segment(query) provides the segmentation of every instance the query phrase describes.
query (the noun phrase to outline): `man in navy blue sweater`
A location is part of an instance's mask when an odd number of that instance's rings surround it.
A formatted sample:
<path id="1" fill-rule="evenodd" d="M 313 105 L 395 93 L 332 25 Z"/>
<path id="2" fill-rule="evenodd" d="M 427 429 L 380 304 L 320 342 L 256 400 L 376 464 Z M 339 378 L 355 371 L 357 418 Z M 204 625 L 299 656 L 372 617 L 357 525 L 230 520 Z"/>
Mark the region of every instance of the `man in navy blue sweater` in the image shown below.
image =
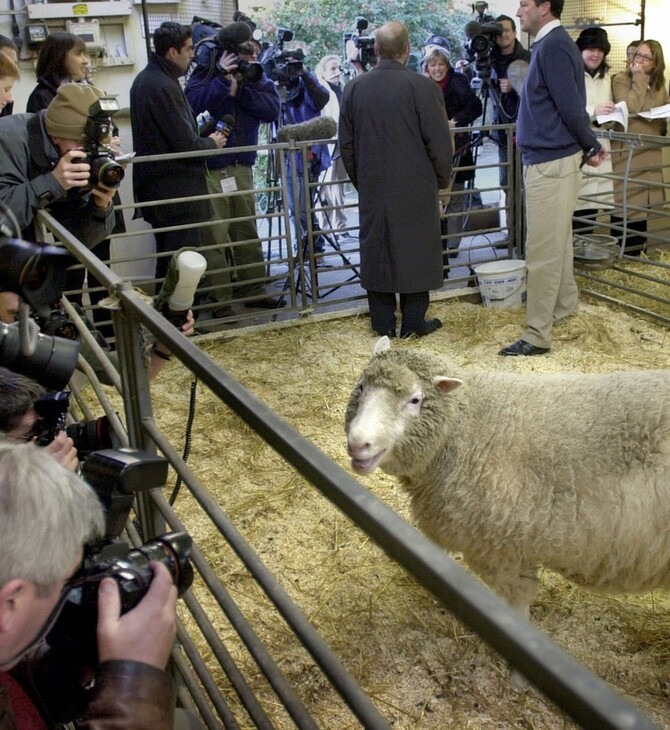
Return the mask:
<path id="1" fill-rule="evenodd" d="M 582 165 L 599 166 L 606 154 L 590 127 L 586 104 L 583 64 L 579 49 L 559 22 L 565 0 L 521 0 L 517 16 L 522 30 L 535 36 L 530 65 L 521 99 L 517 130 L 517 144 L 522 154 L 527 219 L 526 260 L 528 270 L 526 328 L 522 338 L 498 352 L 504 356 L 528 356 L 547 353 L 551 346 L 552 326 L 574 313 L 578 300 L 578 290 L 573 271 L 573 250 L 571 221 L 579 193 Z"/>

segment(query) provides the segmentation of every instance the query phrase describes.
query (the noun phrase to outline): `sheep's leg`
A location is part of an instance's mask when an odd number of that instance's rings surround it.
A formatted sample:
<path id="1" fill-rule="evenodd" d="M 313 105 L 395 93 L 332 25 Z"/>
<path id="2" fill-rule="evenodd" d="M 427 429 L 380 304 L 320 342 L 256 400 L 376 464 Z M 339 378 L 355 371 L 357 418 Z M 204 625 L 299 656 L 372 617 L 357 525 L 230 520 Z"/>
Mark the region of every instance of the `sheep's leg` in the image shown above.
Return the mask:
<path id="1" fill-rule="evenodd" d="M 505 565 L 504 561 L 494 568 L 488 565 L 484 566 L 479 564 L 475 561 L 468 560 L 468 563 L 491 588 L 512 607 L 521 613 L 524 618 L 528 619 L 530 606 L 536 595 L 539 587 L 538 572 L 537 568 L 522 569 Z M 519 690 L 526 690 L 528 686 L 528 679 L 516 669 L 510 668 L 510 683 Z"/>

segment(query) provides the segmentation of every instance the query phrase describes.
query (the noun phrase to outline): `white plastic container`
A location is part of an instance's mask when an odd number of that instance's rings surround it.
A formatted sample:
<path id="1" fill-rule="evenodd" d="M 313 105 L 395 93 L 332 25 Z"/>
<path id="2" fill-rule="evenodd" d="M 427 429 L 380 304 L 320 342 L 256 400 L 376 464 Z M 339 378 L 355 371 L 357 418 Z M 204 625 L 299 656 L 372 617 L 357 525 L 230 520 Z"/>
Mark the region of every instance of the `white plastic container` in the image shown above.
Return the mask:
<path id="1" fill-rule="evenodd" d="M 504 260 L 488 262 L 475 267 L 474 271 L 477 278 L 483 305 L 487 307 L 495 307 L 502 308 L 525 304 L 526 298 L 526 267 L 525 260 Z"/>

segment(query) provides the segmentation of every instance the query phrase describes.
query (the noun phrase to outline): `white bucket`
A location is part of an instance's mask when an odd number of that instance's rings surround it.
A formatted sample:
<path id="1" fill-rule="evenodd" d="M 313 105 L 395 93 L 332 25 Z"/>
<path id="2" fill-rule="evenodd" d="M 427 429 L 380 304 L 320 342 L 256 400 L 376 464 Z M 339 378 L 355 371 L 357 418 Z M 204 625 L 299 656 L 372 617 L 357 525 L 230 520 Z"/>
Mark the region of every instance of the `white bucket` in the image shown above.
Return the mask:
<path id="1" fill-rule="evenodd" d="M 526 267 L 525 260 L 500 260 L 482 264 L 474 268 L 478 281 L 482 302 L 487 307 L 507 307 L 524 304 L 526 300 Z"/>

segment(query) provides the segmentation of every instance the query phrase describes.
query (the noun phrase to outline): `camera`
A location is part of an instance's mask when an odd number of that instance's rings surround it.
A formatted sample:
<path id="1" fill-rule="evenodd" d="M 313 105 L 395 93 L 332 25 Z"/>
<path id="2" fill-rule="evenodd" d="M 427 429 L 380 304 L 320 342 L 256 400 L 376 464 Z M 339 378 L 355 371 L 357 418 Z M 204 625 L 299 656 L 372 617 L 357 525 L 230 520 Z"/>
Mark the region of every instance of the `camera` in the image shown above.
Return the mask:
<path id="1" fill-rule="evenodd" d="M 344 51 L 343 55 L 345 59 L 350 55 L 347 50 L 347 44 L 352 42 L 359 53 L 359 60 L 364 66 L 368 64 L 376 64 L 376 54 L 374 48 L 375 41 L 373 36 L 364 36 L 363 31 L 367 30 L 369 23 L 367 19 L 363 17 L 356 17 L 356 32 L 348 32 L 343 34 Z"/>
<path id="2" fill-rule="evenodd" d="M 304 69 L 305 54 L 302 48 L 298 48 L 290 50 L 284 50 L 284 44 L 293 40 L 294 34 L 292 30 L 282 27 L 278 27 L 276 33 L 277 41 L 265 47 L 261 53 L 259 59 L 268 77 L 281 86 L 286 86 L 299 77 Z"/>
<path id="3" fill-rule="evenodd" d="M 47 644 L 57 652 L 74 659 L 73 666 L 94 666 L 97 660 L 96 641 L 97 607 L 99 582 L 106 577 L 112 577 L 118 583 L 121 599 L 121 612 L 126 613 L 136 606 L 149 589 L 153 576 L 150 561 L 159 562 L 166 566 L 181 597 L 191 586 L 194 574 L 190 561 L 192 542 L 190 536 L 182 532 L 172 532 L 161 535 L 134 549 L 119 537 L 127 522 L 136 492 L 163 487 L 166 479 L 168 464 L 165 458 L 134 449 L 107 449 L 92 453 L 82 467 L 82 476 L 96 493 L 105 511 L 105 535 L 99 541 L 85 546 L 82 566 L 69 583 L 71 587 L 64 595 L 56 610 L 57 619 L 47 635 Z"/>
<path id="4" fill-rule="evenodd" d="M 193 20 L 198 22 L 194 30 L 194 68 L 206 69 L 206 73 L 202 83 L 208 80 L 216 73 L 218 60 L 224 52 L 238 55 L 253 55 L 257 49 L 251 39 L 256 37 L 256 33 L 252 31 L 249 20 L 239 20 L 228 26 L 222 27 L 217 23 L 199 18 L 195 15 Z M 257 62 L 247 62 L 239 58 L 235 74 L 238 83 L 247 82 L 254 83 L 259 82 L 263 74 L 263 66 Z M 195 43 L 196 37 L 201 39 Z"/>
<path id="5" fill-rule="evenodd" d="M 114 436 L 107 416 L 103 416 L 97 419 L 66 425 L 66 414 L 68 410 L 71 393 L 63 390 L 47 393 L 35 402 L 34 408 L 39 418 L 34 427 L 33 434 L 36 438 L 37 445 L 45 446 L 52 442 L 60 431 L 65 431 L 68 437 L 72 439 L 80 460 L 86 459 L 95 451 L 114 447 Z"/>
<path id="6" fill-rule="evenodd" d="M 115 152 L 102 141 L 112 136 L 112 115 L 119 110 L 119 105 L 114 97 L 102 97 L 91 105 L 84 133 L 85 141 L 83 149 L 85 157 L 76 159 L 77 162 L 87 162 L 90 166 L 90 176 L 88 185 L 80 190 L 84 193 L 99 184 L 111 189 L 118 189 L 125 175 L 124 167 L 115 161 Z"/>
<path id="7" fill-rule="evenodd" d="M 480 87 L 482 82 L 491 78 L 491 52 L 495 45 L 495 38 L 503 33 L 502 26 L 498 23 L 489 23 L 481 24 L 476 21 L 471 21 L 465 25 L 466 40 L 464 46 L 469 61 L 474 64 L 476 75 L 473 81 L 473 87 Z"/>

